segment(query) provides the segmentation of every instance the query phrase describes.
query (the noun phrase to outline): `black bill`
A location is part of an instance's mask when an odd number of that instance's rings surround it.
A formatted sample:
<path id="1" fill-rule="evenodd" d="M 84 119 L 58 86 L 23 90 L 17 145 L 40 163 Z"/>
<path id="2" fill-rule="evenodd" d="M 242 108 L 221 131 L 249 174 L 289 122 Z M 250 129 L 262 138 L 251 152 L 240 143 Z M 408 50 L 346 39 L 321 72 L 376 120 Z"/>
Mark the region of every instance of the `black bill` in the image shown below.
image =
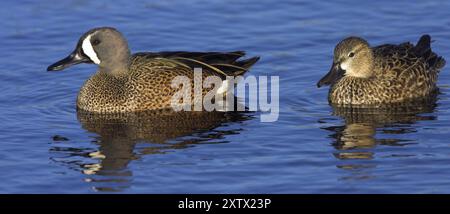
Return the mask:
<path id="1" fill-rule="evenodd" d="M 71 66 L 74 65 L 81 63 L 92 63 L 92 61 L 86 55 L 82 53 L 82 51 L 78 48 L 68 56 L 65 58 L 51 65 L 47 68 L 47 71 L 59 71 Z"/>
<path id="2" fill-rule="evenodd" d="M 338 63 L 333 63 L 333 64 L 329 72 L 317 83 L 317 87 L 320 88 L 320 87 L 325 85 L 329 85 L 333 83 L 339 79 L 343 76 L 344 76 L 345 71 L 341 69 Z"/>

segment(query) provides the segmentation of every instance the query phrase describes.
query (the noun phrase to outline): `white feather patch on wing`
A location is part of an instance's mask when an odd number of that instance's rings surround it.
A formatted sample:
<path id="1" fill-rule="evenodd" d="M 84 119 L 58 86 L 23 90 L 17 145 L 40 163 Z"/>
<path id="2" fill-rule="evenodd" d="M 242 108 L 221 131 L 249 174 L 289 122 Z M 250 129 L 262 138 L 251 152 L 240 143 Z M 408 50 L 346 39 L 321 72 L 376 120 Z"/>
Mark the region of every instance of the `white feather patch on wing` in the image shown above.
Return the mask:
<path id="1" fill-rule="evenodd" d="M 90 41 L 91 35 L 88 35 L 83 41 L 82 45 L 82 49 L 84 53 L 85 54 L 96 64 L 100 64 L 100 61 L 98 57 L 97 56 L 96 52 L 94 50 Z"/>
<path id="2" fill-rule="evenodd" d="M 226 92 L 227 92 L 227 91 L 229 87 L 229 82 L 228 80 L 224 80 L 219 88 L 216 93 L 218 94 L 222 94 Z"/>

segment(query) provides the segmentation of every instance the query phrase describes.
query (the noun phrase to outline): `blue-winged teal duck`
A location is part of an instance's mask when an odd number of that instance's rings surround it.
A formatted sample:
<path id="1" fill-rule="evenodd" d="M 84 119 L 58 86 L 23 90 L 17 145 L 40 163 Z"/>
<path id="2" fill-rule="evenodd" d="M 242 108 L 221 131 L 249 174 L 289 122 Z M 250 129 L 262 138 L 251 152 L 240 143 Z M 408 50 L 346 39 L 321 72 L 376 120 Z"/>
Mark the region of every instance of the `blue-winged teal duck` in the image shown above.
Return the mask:
<path id="1" fill-rule="evenodd" d="M 437 92 L 436 82 L 439 71 L 445 64 L 445 60 L 433 52 L 430 45 L 430 35 L 423 35 L 415 46 L 408 42 L 397 45 L 386 44 L 374 47 L 370 47 L 367 41 L 361 38 L 355 37 L 350 37 L 343 40 L 335 47 L 333 63 L 330 71 L 317 84 L 318 88 L 324 85 L 331 85 L 328 98 L 330 103 L 341 105 L 374 105 L 400 103 L 407 101 L 425 98 Z"/>
<path id="2" fill-rule="evenodd" d="M 179 89 L 170 87 L 172 80 L 178 76 L 184 76 L 190 78 L 193 84 L 194 75 L 193 68 L 201 67 L 203 78 L 213 75 L 221 77 L 243 75 L 254 63 L 258 62 L 258 57 L 237 61 L 246 54 L 241 51 L 223 53 L 219 52 L 170 52 L 150 53 L 150 52 L 131 54 L 126 40 L 120 32 L 113 28 L 107 27 L 102 27 L 90 30 L 81 36 L 75 49 L 69 56 L 49 66 L 47 71 L 56 71 L 80 63 L 94 63 L 98 65 L 98 71 L 85 82 L 77 97 L 77 107 L 86 111 L 104 113 L 128 112 L 170 108 L 171 98 Z M 209 89 L 203 89 L 204 96 Z"/>

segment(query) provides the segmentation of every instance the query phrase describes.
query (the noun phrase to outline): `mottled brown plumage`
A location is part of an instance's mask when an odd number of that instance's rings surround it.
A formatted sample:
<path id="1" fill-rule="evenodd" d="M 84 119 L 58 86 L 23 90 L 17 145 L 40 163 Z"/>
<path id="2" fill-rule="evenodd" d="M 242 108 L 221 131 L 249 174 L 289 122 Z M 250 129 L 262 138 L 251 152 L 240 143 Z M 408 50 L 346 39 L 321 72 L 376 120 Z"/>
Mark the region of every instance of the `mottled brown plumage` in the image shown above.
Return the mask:
<path id="1" fill-rule="evenodd" d="M 161 54 L 153 53 L 139 53 L 131 56 L 130 66 L 126 74 L 122 76 L 111 76 L 107 72 L 99 71 L 88 80 L 81 89 L 77 101 L 77 106 L 83 110 L 95 112 L 121 112 L 140 111 L 167 108 L 171 107 L 170 103 L 172 96 L 181 88 L 172 88 L 171 83 L 174 78 L 178 76 L 187 76 L 191 81 L 191 86 L 194 86 L 194 78 L 193 67 L 203 67 L 202 78 L 204 79 L 210 75 L 218 76 L 221 75 L 201 65 L 189 64 L 175 57 L 181 53 L 165 53 Z M 240 51 L 232 53 L 185 53 L 181 54 L 190 59 L 194 59 L 213 54 L 221 57 L 243 55 Z M 203 96 L 211 89 L 203 88 Z M 214 63 L 207 61 L 210 65 L 214 66 Z M 241 62 L 229 62 L 236 64 Z M 193 102 L 197 101 L 192 97 Z M 193 89 L 191 94 L 194 94 Z"/>
<path id="2" fill-rule="evenodd" d="M 184 76 L 190 79 L 192 88 L 192 103 L 199 101 L 198 97 L 194 97 L 194 68 L 202 68 L 202 79 L 211 76 L 217 76 L 224 80 L 228 76 L 236 76 L 244 74 L 252 65 L 258 61 L 259 57 L 237 61 L 246 54 L 242 51 L 221 53 L 217 52 L 182 52 L 138 53 L 131 55 L 125 38 L 116 29 L 104 27 L 90 30 L 81 37 L 75 51 L 68 57 L 50 66 L 47 70 L 61 70 L 68 66 L 82 62 L 95 63 L 100 67 L 97 72 L 85 82 L 78 95 L 77 102 L 77 107 L 86 111 L 104 113 L 111 113 L 141 111 L 170 108 L 173 95 L 182 89 L 171 86 L 173 78 L 180 76 Z M 202 92 L 203 96 L 212 88 L 203 88 Z"/>
<path id="3" fill-rule="evenodd" d="M 362 105 L 367 106 L 374 105 L 400 103 L 413 100 L 426 98 L 437 91 L 436 83 L 439 71 L 445 64 L 445 60 L 441 57 L 432 52 L 430 45 L 430 36 L 424 34 L 415 46 L 410 43 L 403 43 L 399 45 L 383 45 L 371 48 L 365 40 L 355 37 L 349 37 L 338 44 L 335 49 L 332 71 L 319 81 L 318 86 L 329 84 L 331 85 L 329 93 L 329 102 L 333 104 L 344 105 Z"/>

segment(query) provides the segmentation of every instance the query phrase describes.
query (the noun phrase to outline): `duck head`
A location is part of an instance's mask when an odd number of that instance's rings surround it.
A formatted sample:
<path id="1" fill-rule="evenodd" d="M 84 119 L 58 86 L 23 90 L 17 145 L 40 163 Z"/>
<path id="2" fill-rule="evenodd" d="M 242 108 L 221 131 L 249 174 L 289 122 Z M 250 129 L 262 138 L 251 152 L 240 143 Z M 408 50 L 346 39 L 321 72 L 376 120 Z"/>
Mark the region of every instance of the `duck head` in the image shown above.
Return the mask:
<path id="1" fill-rule="evenodd" d="M 113 73 L 116 71 L 124 70 L 128 63 L 130 56 L 130 52 L 127 42 L 121 33 L 115 29 L 110 27 L 102 27 L 100 28 L 95 28 L 90 30 L 81 36 L 74 51 L 67 57 L 51 65 L 47 69 L 47 71 L 59 71 L 76 64 L 83 63 L 91 63 L 96 64 L 103 70 Z"/>
<path id="2" fill-rule="evenodd" d="M 373 55 L 372 50 L 369 45 L 364 39 L 357 37 L 348 37 L 340 42 L 334 49 L 334 54 L 333 63 L 330 70 L 317 84 L 318 88 L 319 87 L 332 84 L 344 76 L 348 76 L 360 78 L 368 78 L 372 76 L 373 64 Z"/>

